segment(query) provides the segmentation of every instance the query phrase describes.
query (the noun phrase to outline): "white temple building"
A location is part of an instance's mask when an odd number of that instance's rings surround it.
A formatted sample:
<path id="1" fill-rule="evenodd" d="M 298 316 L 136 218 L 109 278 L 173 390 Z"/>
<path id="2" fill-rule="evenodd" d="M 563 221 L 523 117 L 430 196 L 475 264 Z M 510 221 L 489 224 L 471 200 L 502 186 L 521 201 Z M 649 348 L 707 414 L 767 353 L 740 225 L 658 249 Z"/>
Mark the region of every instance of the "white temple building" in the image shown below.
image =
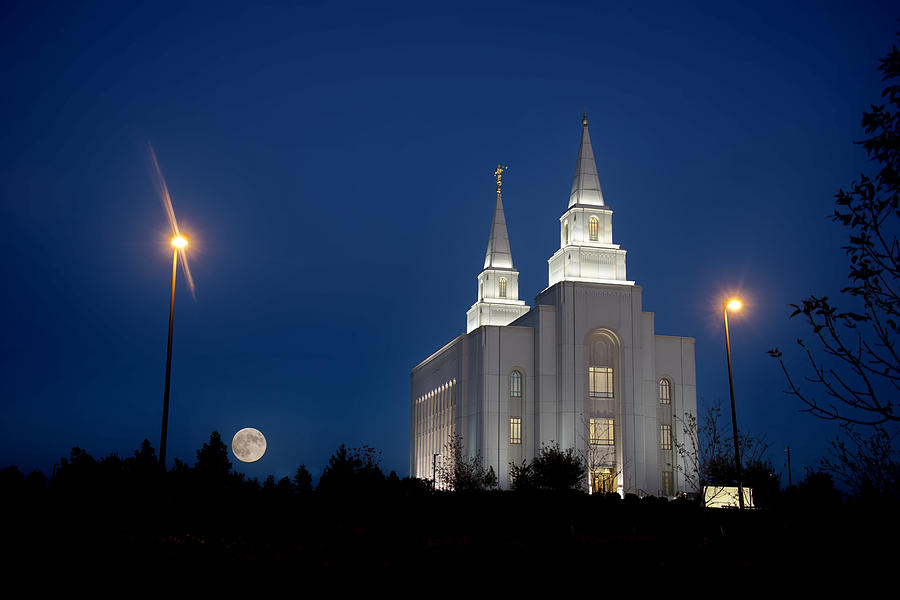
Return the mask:
<path id="1" fill-rule="evenodd" d="M 676 443 L 682 433 L 679 421 L 687 414 L 696 415 L 694 338 L 656 335 L 653 313 L 642 311 L 642 288 L 626 278 L 626 251 L 612 241 L 612 211 L 602 194 L 587 123 L 584 118 L 575 172 L 567 207 L 560 218 L 560 247 L 549 260 L 549 286 L 536 297 L 534 309 L 518 299 L 518 273 L 513 263 L 501 194 L 501 167 L 497 171 L 497 196 L 484 265 L 478 276 L 477 299 L 467 313 L 467 330 L 415 367 L 411 372 L 410 435 L 410 475 L 431 480 L 435 453 L 445 453 L 449 436 L 459 433 L 468 457 L 480 453 L 485 465 L 493 468 L 503 489 L 511 486 L 509 466 L 534 458 L 545 444 L 558 443 L 562 449 L 573 447 L 584 457 L 590 471 L 590 490 L 671 496 L 688 489 L 677 464 Z"/>

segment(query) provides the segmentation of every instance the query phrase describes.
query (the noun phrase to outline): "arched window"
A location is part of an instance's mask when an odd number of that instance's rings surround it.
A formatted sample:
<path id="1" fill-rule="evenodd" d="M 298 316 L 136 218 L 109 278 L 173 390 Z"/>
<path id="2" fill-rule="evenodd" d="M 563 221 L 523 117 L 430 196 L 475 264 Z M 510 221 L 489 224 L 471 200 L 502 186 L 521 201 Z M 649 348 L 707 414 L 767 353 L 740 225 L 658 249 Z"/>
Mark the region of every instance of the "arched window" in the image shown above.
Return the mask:
<path id="1" fill-rule="evenodd" d="M 661 378 L 659 381 L 659 403 L 662 404 L 667 405 L 671 403 L 671 382 L 665 378 Z"/>
<path id="2" fill-rule="evenodd" d="M 569 228 L 568 221 L 565 221 L 564 226 L 564 244 L 568 246 L 569 240 Z"/>
<path id="3" fill-rule="evenodd" d="M 522 398 L 522 376 L 521 371 L 515 370 L 510 374 L 509 391 L 509 396 L 513 398 Z"/>
<path id="4" fill-rule="evenodd" d="M 507 298 L 507 282 L 506 278 L 499 278 L 498 286 L 499 298 Z"/>
<path id="5" fill-rule="evenodd" d="M 599 237 L 599 222 L 597 218 L 592 216 L 589 221 L 589 235 L 590 241 L 598 241 Z"/>

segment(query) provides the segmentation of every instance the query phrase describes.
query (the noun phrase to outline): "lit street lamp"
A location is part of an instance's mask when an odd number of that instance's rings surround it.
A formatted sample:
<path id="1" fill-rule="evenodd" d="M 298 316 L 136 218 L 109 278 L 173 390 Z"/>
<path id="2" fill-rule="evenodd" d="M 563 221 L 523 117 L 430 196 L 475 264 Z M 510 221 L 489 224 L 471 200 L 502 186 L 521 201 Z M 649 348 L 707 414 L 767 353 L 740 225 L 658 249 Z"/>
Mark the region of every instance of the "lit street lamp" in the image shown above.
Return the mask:
<path id="1" fill-rule="evenodd" d="M 741 464 L 739 450 L 738 427 L 737 429 L 734 395 L 730 342 L 728 323 L 728 309 L 735 311 L 740 310 L 742 304 L 740 300 L 734 298 L 727 301 L 723 306 L 723 313 L 724 317 L 726 349 L 729 380 L 734 446 L 736 471 L 738 486 L 739 509 L 744 509 L 744 503 Z"/>
<path id="2" fill-rule="evenodd" d="M 166 363 L 164 397 L 161 434 L 160 451 L 160 464 L 165 472 L 166 464 L 166 455 L 167 433 L 168 411 L 170 391 L 171 361 L 172 353 L 173 331 L 174 307 L 176 278 L 178 254 L 179 249 L 183 250 L 188 244 L 188 239 L 180 234 L 176 234 L 170 241 L 174 249 L 173 254 L 173 260 L 171 294 Z"/>

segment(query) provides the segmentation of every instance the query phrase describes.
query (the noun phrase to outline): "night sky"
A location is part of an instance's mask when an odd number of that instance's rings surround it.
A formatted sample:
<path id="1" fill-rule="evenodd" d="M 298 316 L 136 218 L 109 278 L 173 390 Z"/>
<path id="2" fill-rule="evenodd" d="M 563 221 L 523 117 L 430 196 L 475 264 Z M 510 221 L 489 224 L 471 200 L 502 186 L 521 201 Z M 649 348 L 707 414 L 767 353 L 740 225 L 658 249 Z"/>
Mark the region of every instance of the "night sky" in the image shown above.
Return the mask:
<path id="1" fill-rule="evenodd" d="M 878 63 L 896 41 L 900 9 L 895 2 L 744 3 L 508 3 L 191 3 L 4 3 L 0 8 L 0 178 L 3 305 L 0 464 L 47 471 L 76 444 L 96 456 L 131 453 L 145 437 L 159 445 L 171 264 L 168 224 L 150 173 L 148 143 L 154 146 L 182 227 L 191 237 L 189 259 L 196 284 L 196 301 L 178 277 L 168 457 L 189 461 L 214 428 L 228 441 L 238 429 L 251 425 L 266 434 L 270 450 L 259 463 L 235 467 L 251 476 L 290 475 L 304 462 L 316 477 L 336 447 L 368 444 L 382 451 L 385 470 L 408 474 L 409 374 L 413 366 L 465 330 L 465 312 L 474 302 L 494 205 L 494 167 L 504 162 L 504 203 L 521 298 L 529 304 L 547 284 L 547 260 L 559 246 L 558 219 L 567 206 L 584 110 L 587 114 L 604 197 L 614 211 L 614 241 L 627 250 L 628 277 L 643 287 L 644 310 L 656 313 L 656 333 L 695 337 L 700 406 L 729 402 L 720 308 L 723 295 L 739 290 L 750 306 L 731 322 L 738 424 L 770 442 L 769 459 L 783 471 L 785 445 L 792 446 L 795 481 L 824 454 L 837 427 L 798 412 L 799 402 L 785 395 L 781 371 L 765 351 L 778 345 L 799 370 L 803 360 L 793 340 L 809 334 L 787 306 L 812 293 L 835 295 L 846 280 L 845 231 L 829 219 L 835 193 L 872 168 L 859 146 L 861 112 L 880 98 Z"/>

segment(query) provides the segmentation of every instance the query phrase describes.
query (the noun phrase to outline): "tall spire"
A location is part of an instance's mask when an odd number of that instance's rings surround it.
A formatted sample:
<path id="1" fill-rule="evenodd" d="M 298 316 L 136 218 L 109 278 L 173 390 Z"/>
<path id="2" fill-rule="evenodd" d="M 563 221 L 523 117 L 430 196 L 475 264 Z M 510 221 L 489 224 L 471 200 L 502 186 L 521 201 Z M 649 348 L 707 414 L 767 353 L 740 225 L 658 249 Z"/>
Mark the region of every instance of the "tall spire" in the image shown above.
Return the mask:
<path id="1" fill-rule="evenodd" d="M 498 164 L 495 173 L 497 184 L 497 191 L 495 208 L 484 265 L 484 269 L 493 268 L 513 268 L 511 253 L 501 194 L 502 180 L 502 172 L 507 168 Z"/>
<path id="2" fill-rule="evenodd" d="M 569 207 L 577 204 L 599 206 L 604 206 L 604 202 L 591 144 L 586 115 L 585 113 L 582 121 L 583 127 L 582 134 L 574 178 L 570 194 Z"/>

